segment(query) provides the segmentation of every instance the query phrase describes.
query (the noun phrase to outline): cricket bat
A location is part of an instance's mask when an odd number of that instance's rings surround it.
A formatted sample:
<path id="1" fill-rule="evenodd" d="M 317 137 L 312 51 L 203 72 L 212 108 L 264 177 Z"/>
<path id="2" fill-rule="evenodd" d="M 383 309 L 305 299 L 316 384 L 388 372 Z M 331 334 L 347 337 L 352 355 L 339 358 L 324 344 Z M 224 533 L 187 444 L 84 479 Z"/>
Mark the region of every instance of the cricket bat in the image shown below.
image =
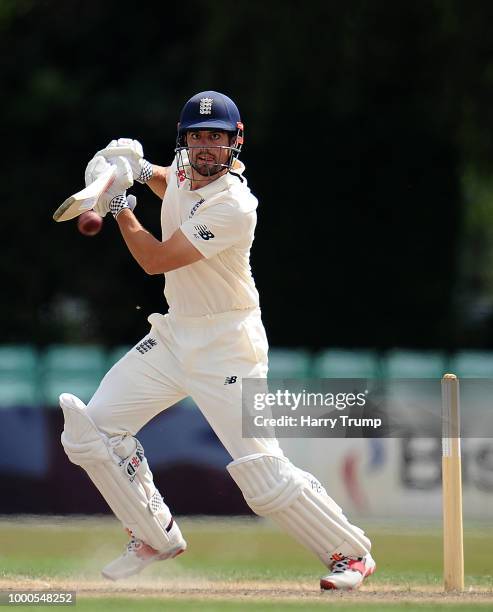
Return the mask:
<path id="1" fill-rule="evenodd" d="M 115 179 L 116 171 L 116 167 L 113 166 L 105 171 L 99 178 L 85 188 L 66 199 L 57 209 L 53 215 L 53 219 L 57 222 L 66 221 L 77 217 L 83 213 L 94 208 L 102 194 L 111 186 Z"/>

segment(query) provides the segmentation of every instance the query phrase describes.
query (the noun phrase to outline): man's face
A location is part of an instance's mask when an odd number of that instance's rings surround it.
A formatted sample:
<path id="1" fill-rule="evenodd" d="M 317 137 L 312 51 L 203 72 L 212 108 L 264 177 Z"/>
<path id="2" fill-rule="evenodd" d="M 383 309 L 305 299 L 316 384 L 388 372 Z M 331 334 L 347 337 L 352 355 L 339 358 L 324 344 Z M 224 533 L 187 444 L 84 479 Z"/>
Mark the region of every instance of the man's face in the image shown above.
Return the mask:
<path id="1" fill-rule="evenodd" d="M 189 157 L 191 166 L 202 176 L 213 176 L 225 169 L 223 165 L 227 164 L 230 156 L 230 150 L 218 148 L 222 146 L 225 147 L 230 147 L 230 137 L 228 133 L 219 131 L 202 130 L 198 131 L 190 131 L 186 133 L 187 145 L 189 148 Z"/>

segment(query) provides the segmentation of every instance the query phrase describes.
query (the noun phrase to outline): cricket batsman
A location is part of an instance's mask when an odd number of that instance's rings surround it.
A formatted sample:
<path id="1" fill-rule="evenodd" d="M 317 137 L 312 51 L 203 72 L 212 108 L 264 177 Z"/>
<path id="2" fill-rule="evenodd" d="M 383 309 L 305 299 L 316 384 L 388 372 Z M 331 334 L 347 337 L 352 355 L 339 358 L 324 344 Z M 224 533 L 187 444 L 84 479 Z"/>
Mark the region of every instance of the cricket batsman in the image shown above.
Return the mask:
<path id="1" fill-rule="evenodd" d="M 266 378 L 268 367 L 268 345 L 261 317 L 258 294 L 251 272 L 249 260 L 256 222 L 257 201 L 248 186 L 240 156 L 245 132 L 237 106 L 228 96 L 214 91 L 203 91 L 188 100 L 180 113 L 174 161 L 169 167 L 154 165 L 145 160 L 140 142 L 123 138 L 111 141 L 107 147 L 99 151 L 86 167 L 86 184 L 92 183 L 113 164 L 118 168 L 116 179 L 94 208 L 102 217 L 111 212 L 131 254 L 147 274 L 164 274 L 168 314 L 150 314 L 150 332 L 107 373 L 88 405 L 67 392 L 59 396 L 65 422 L 61 440 L 68 458 L 85 470 L 131 538 L 123 554 L 102 570 L 103 576 L 115 580 L 132 576 L 152 562 L 172 558 L 186 551 L 187 543 L 155 483 L 143 449 L 136 435 L 151 418 L 188 395 L 193 399 L 233 459 L 227 468 L 251 509 L 259 516 L 268 516 L 319 558 L 329 571 L 321 580 L 322 589 L 355 589 L 376 569 L 370 553 L 370 541 L 361 529 L 352 525 L 315 477 L 293 465 L 283 453 L 275 438 L 242 438 L 242 378 Z M 133 210 L 136 200 L 125 192 L 136 181 L 146 184 L 162 201 L 161 215 L 162 237 L 159 241 L 141 225 Z"/>

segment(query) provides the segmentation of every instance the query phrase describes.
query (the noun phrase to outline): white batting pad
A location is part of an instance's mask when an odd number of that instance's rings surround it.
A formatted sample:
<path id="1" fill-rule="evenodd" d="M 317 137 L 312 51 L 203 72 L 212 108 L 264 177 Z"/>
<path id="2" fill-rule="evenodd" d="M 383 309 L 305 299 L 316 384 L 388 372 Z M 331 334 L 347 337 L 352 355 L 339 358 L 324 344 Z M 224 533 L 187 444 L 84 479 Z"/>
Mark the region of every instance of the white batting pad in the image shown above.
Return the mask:
<path id="1" fill-rule="evenodd" d="M 142 447 L 138 441 L 131 436 L 117 436 L 110 438 L 100 432 L 87 413 L 85 404 L 78 398 L 70 394 L 63 394 L 59 397 L 65 420 L 64 430 L 61 435 L 62 444 L 69 459 L 75 464 L 83 467 L 123 526 L 131 531 L 133 535 L 160 552 L 164 552 L 177 546 L 186 548 L 186 544 L 177 525 L 173 520 L 170 512 L 153 482 L 153 478 Z"/>
<path id="2" fill-rule="evenodd" d="M 295 467 L 286 458 L 264 454 L 256 454 L 241 458 L 230 463 L 227 468 L 232 477 L 240 488 L 246 501 L 253 511 L 261 516 L 269 516 L 292 535 L 297 541 L 314 552 L 324 564 L 330 567 L 332 554 L 340 554 L 346 556 L 363 556 L 369 552 L 371 544 L 361 529 L 350 524 L 340 508 L 328 495 L 319 481 L 310 474 Z"/>

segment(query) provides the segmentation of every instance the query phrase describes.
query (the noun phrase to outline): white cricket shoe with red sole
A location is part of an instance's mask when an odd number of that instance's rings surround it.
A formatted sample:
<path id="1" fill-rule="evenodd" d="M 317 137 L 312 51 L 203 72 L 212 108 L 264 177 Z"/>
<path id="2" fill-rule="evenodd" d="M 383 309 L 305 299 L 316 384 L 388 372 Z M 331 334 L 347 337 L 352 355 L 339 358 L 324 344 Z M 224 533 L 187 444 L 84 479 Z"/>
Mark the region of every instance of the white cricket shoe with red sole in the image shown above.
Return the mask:
<path id="1" fill-rule="evenodd" d="M 162 560 L 174 558 L 186 550 L 187 545 L 180 533 L 180 537 L 174 546 L 166 551 L 158 551 L 145 543 L 142 540 L 132 537 L 123 554 L 103 568 L 102 573 L 103 577 L 114 581 L 127 578 L 138 573 L 151 563 Z"/>
<path id="2" fill-rule="evenodd" d="M 322 590 L 351 590 L 359 588 L 363 582 L 365 578 L 373 574 L 376 569 L 376 564 L 369 553 L 363 557 L 346 557 L 339 555 L 334 555 L 331 572 L 320 580 L 320 586 Z"/>

